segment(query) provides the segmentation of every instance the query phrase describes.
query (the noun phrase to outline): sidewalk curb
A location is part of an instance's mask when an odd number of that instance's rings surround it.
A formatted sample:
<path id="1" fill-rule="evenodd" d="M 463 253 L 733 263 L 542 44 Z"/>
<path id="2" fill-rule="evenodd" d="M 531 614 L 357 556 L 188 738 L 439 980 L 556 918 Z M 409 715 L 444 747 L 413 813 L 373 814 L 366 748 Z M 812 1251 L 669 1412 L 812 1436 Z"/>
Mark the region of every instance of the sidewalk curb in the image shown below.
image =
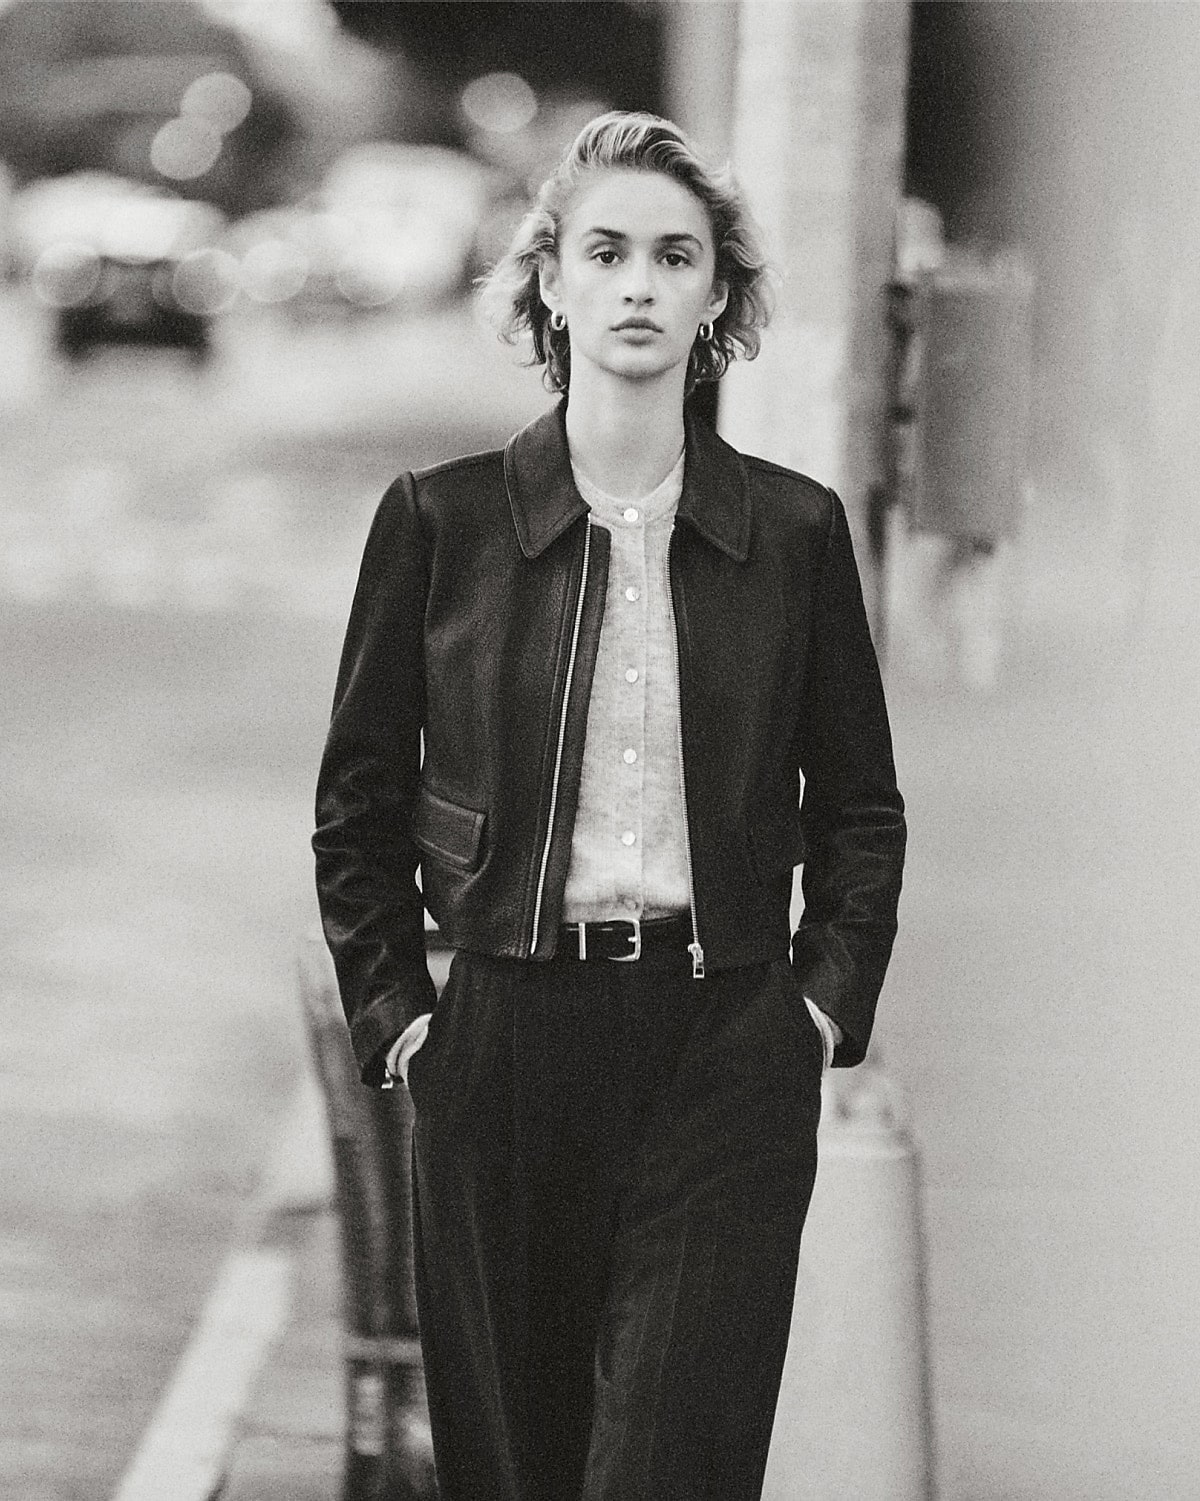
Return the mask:
<path id="1" fill-rule="evenodd" d="M 319 1089 L 307 1071 L 281 1118 L 265 1161 L 259 1190 L 230 1249 L 133 1456 L 109 1501 L 212 1501 L 222 1493 L 240 1428 L 254 1396 L 257 1381 L 295 1312 L 296 1273 L 303 1249 L 295 1227 L 332 1208 L 333 1173 Z"/>
<path id="2" fill-rule="evenodd" d="M 231 1252 L 219 1274 L 190 1339 L 112 1501 L 208 1501 L 219 1485 L 238 1419 L 253 1388 L 254 1380 L 290 1311 L 293 1258 L 269 1246 Z"/>

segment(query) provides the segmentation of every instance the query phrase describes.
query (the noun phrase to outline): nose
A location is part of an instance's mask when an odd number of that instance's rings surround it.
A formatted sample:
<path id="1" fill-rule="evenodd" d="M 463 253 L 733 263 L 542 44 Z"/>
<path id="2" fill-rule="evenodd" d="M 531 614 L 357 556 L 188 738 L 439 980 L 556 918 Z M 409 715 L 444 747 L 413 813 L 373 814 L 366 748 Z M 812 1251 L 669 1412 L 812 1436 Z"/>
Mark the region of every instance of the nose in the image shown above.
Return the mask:
<path id="1" fill-rule="evenodd" d="M 623 296 L 625 302 L 641 307 L 652 305 L 655 299 L 653 268 L 648 258 L 639 256 L 631 256 L 627 263 L 626 275 Z"/>

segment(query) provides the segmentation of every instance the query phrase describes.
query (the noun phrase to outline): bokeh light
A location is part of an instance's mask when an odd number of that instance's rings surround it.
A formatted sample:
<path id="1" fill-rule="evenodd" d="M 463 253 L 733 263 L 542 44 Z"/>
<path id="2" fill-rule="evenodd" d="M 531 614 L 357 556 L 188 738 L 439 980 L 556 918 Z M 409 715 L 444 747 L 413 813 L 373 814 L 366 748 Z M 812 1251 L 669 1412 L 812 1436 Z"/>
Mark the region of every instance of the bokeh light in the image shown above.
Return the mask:
<path id="1" fill-rule="evenodd" d="M 338 267 L 335 278 L 337 289 L 350 303 L 363 308 L 381 308 L 394 301 L 401 293 L 408 278 L 406 267 L 370 259 L 361 253 L 347 257 Z"/>
<path id="2" fill-rule="evenodd" d="M 180 117 L 205 121 L 222 134 L 227 134 L 241 124 L 250 111 L 253 96 L 248 86 L 239 78 L 228 72 L 219 71 L 206 74 L 194 81 L 184 92 L 180 106 Z"/>
<path id="3" fill-rule="evenodd" d="M 256 302 L 270 304 L 286 302 L 302 290 L 309 275 L 309 259 L 300 249 L 282 239 L 272 238 L 260 241 L 247 251 L 241 261 L 241 284 L 247 295 Z"/>
<path id="4" fill-rule="evenodd" d="M 298 216 L 292 226 L 291 239 L 300 245 L 315 263 L 323 267 L 335 264 L 352 246 L 358 232 L 354 220 L 347 215 L 328 211 L 317 211 Z"/>
<path id="5" fill-rule="evenodd" d="M 210 121 L 198 115 L 188 115 L 175 118 L 165 123 L 154 136 L 150 149 L 151 162 L 159 174 L 175 180 L 190 180 L 201 176 L 215 165 L 222 149 L 222 134 Z"/>
<path id="6" fill-rule="evenodd" d="M 461 107 L 467 119 L 478 129 L 497 134 L 512 134 L 528 127 L 537 113 L 538 103 L 534 91 L 524 79 L 512 72 L 498 71 L 480 76 L 466 85 L 461 95 Z"/>
<path id="7" fill-rule="evenodd" d="M 236 299 L 239 288 L 239 263 L 233 255 L 215 248 L 205 248 L 186 255 L 174 269 L 171 280 L 171 292 L 176 303 L 185 310 L 200 316 L 211 316 L 228 310 Z"/>
<path id="8" fill-rule="evenodd" d="M 97 288 L 101 273 L 101 263 L 94 249 L 85 243 L 76 241 L 61 241 L 47 247 L 38 258 L 33 268 L 31 280 L 35 295 L 48 306 L 61 307 L 77 306 L 87 301 Z"/>

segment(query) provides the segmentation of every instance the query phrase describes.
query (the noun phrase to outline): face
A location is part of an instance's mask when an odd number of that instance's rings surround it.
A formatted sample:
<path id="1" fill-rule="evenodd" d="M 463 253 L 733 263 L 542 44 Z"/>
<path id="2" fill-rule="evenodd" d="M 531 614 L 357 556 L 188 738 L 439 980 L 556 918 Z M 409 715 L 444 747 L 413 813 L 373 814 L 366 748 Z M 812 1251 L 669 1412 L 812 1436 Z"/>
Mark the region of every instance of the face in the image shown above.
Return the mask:
<path id="1" fill-rule="evenodd" d="M 540 286 L 545 304 L 567 316 L 573 373 L 584 361 L 616 377 L 637 381 L 655 379 L 675 370 L 683 376 L 700 323 L 714 321 L 725 307 L 727 291 L 714 283 L 715 253 L 707 209 L 685 186 L 660 173 L 623 170 L 594 171 L 583 178 L 568 209 L 562 229 L 558 257 L 543 267 Z"/>

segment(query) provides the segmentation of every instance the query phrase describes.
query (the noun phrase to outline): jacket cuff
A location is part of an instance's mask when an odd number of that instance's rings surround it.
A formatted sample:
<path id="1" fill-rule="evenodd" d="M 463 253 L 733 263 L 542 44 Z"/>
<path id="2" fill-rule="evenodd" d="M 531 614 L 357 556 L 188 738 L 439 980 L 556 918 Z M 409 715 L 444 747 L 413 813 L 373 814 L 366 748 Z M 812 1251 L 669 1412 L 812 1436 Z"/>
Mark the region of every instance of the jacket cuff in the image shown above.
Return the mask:
<path id="1" fill-rule="evenodd" d="M 357 1012 L 350 1023 L 350 1039 L 363 1084 L 381 1088 L 387 1081 L 387 1057 L 396 1040 L 421 1014 L 432 1010 L 436 1002 L 436 990 L 427 971 L 423 971 L 422 980 L 409 989 L 388 992 Z"/>
<path id="2" fill-rule="evenodd" d="M 874 1017 L 874 1008 L 854 1005 L 831 979 L 827 968 L 819 965 L 803 969 L 793 962 L 793 969 L 804 996 L 838 1027 L 842 1035 L 835 1048 L 829 1066 L 837 1068 L 857 1066 L 866 1055 Z"/>

